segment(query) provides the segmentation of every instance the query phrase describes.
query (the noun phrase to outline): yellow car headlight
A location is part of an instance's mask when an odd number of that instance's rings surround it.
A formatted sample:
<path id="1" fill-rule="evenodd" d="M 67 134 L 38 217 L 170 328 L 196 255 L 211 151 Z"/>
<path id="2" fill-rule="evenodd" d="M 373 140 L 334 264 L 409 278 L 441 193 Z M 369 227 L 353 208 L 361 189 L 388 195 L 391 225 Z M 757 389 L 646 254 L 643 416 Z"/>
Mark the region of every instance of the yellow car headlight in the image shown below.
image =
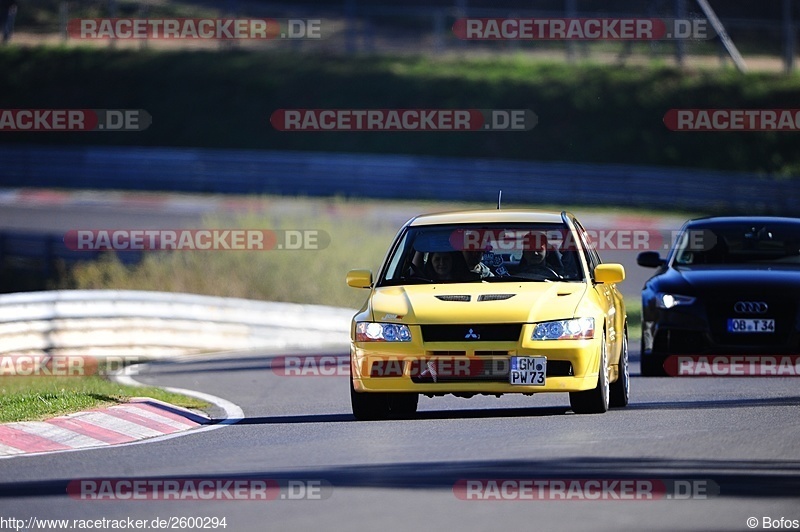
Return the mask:
<path id="1" fill-rule="evenodd" d="M 401 324 L 395 324 L 371 322 L 358 322 L 356 325 L 356 341 L 361 342 L 411 342 L 411 334 L 408 326 Z"/>
<path id="2" fill-rule="evenodd" d="M 577 339 L 590 339 L 594 337 L 594 333 L 595 325 L 594 318 L 575 318 L 575 319 L 551 321 L 536 323 L 531 338 L 533 340 L 554 340 Z"/>

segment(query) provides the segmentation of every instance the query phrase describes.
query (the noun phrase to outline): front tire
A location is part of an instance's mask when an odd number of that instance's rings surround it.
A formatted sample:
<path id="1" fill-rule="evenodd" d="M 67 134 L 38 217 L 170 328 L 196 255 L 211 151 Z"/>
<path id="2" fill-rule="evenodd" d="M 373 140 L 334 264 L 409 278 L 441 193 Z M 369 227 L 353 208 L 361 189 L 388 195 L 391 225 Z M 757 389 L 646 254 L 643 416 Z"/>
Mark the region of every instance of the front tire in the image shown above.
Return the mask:
<path id="1" fill-rule="evenodd" d="M 619 361 L 618 372 L 618 377 L 616 381 L 610 385 L 609 407 L 624 407 L 628 405 L 630 392 L 629 359 L 628 352 L 628 340 L 627 329 L 625 329 L 622 348 Z"/>
<path id="2" fill-rule="evenodd" d="M 390 417 L 396 419 L 408 419 L 412 418 L 416 415 L 419 398 L 419 394 L 415 393 L 389 393 L 389 397 Z"/>
<path id="3" fill-rule="evenodd" d="M 642 339 L 640 354 L 640 374 L 645 377 L 661 377 L 668 376 L 664 368 L 664 364 L 666 357 L 652 352 L 648 355 L 645 355 L 644 350 L 644 342 Z"/>
<path id="4" fill-rule="evenodd" d="M 384 420 L 389 419 L 405 419 L 413 417 L 416 413 L 420 394 L 414 393 L 391 393 L 383 392 L 359 393 L 355 391 L 351 377 L 350 386 L 351 407 L 354 417 L 360 421 Z"/>
<path id="5" fill-rule="evenodd" d="M 601 346 L 601 354 L 597 386 L 591 390 L 569 393 L 571 409 L 577 414 L 590 414 L 605 413 L 609 407 L 609 397 L 608 368 L 606 348 L 605 331 L 603 331 L 603 336 Z"/>

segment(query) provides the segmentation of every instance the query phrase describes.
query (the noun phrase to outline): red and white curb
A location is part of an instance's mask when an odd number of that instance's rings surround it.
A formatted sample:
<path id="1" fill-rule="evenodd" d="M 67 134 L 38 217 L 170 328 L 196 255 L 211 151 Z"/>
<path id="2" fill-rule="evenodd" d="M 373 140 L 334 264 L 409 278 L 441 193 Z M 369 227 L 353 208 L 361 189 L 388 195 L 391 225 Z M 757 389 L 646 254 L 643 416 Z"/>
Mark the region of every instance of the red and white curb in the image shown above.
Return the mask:
<path id="1" fill-rule="evenodd" d="M 211 423 L 211 419 L 204 415 L 150 398 L 133 398 L 127 403 L 106 408 L 80 412 L 37 422 L 14 422 L 0 425 L 0 457 L 24 454 L 84 449 L 128 443 L 143 439 L 169 435 Z"/>

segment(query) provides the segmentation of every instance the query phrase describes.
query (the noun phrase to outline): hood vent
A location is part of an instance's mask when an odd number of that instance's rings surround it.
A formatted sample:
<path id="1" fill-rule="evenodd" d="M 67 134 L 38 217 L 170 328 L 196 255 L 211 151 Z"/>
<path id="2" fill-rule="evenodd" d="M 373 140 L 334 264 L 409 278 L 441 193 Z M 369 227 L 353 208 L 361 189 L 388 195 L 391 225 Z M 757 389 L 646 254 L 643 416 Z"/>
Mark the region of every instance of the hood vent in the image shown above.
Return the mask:
<path id="1" fill-rule="evenodd" d="M 442 301 L 459 302 L 468 302 L 472 299 L 470 295 L 437 295 L 436 298 Z"/>
<path id="2" fill-rule="evenodd" d="M 517 294 L 487 294 L 478 296 L 478 301 L 500 301 L 509 299 L 515 296 Z"/>

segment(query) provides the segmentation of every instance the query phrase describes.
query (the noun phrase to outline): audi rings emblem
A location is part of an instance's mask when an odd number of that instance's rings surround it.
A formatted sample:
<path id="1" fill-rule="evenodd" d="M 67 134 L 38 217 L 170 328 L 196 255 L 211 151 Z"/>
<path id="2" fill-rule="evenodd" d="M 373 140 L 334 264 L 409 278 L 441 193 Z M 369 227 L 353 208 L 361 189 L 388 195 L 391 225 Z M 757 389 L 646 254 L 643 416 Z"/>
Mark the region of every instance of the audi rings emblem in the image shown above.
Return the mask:
<path id="1" fill-rule="evenodd" d="M 739 301 L 734 304 L 734 312 L 741 314 L 762 314 L 766 313 L 768 309 L 768 305 L 764 302 L 744 301 Z"/>

